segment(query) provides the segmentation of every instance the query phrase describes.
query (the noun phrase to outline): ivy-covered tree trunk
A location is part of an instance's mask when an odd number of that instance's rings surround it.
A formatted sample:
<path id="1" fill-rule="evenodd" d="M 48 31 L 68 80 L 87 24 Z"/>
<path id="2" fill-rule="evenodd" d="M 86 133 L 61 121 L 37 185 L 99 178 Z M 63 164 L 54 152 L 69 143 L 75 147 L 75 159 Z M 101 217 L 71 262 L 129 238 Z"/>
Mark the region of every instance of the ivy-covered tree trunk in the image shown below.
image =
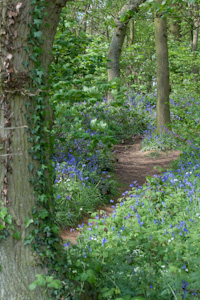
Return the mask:
<path id="1" fill-rule="evenodd" d="M 38 290 L 31 292 L 28 287 L 31 282 L 35 280 L 35 274 L 43 272 L 40 266 L 40 261 L 36 254 L 32 252 L 30 244 L 24 245 L 31 228 L 38 230 L 32 225 L 26 228 L 33 218 L 32 212 L 38 198 L 33 186 L 30 182 L 31 176 L 36 175 L 36 168 L 39 164 L 37 157 L 30 154 L 30 147 L 37 146 L 42 155 L 44 149 L 40 148 L 42 142 L 38 134 L 39 128 L 44 120 L 38 120 L 37 109 L 40 110 L 40 116 L 44 119 L 44 103 L 36 107 L 34 102 L 40 98 L 40 81 L 47 77 L 48 67 L 51 62 L 51 50 L 61 10 L 66 1 L 58 0 L 43 1 L 25 0 L 27 1 L 2 0 L 0 4 L 0 16 L 1 20 L 0 59 L 0 300 L 43 300 L 42 292 Z M 12 229 L 1 230 L 5 223 L 10 223 L 10 218 L 5 219 L 5 208 L 12 217 Z M 28 129 L 30 123 L 34 124 L 32 128 Z M 32 175 L 29 172 L 33 169 Z"/>
<path id="2" fill-rule="evenodd" d="M 120 57 L 125 37 L 127 29 L 128 23 L 132 16 L 131 12 L 137 12 L 139 8 L 139 6 L 146 0 L 129 0 L 123 7 L 118 14 L 115 20 L 116 27 L 115 28 L 112 38 L 108 53 L 108 80 L 110 81 L 115 78 L 120 76 Z M 121 18 L 125 20 L 121 22 Z"/>
<path id="3" fill-rule="evenodd" d="M 160 132 L 166 124 L 170 123 L 170 115 L 169 94 L 170 87 L 169 84 L 169 71 L 168 56 L 167 33 L 167 23 L 166 18 L 163 14 L 159 12 L 155 12 L 155 36 L 156 52 L 157 74 L 157 131 Z M 155 0 L 155 2 L 161 5 L 163 0 Z"/>

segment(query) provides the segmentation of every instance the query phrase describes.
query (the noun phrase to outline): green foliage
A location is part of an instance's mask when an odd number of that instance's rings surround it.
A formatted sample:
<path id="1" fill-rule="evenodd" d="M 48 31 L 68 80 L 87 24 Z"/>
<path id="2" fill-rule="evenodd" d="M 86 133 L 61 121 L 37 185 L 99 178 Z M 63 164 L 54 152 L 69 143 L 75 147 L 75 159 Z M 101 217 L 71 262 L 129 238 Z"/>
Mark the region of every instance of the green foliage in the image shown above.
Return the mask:
<path id="1" fill-rule="evenodd" d="M 74 179 L 67 176 L 64 177 L 61 173 L 59 181 L 55 185 L 55 193 L 57 196 L 55 207 L 56 218 L 56 222 L 62 226 L 62 227 L 67 226 L 72 226 L 77 225 L 79 221 L 83 218 L 84 214 L 91 213 L 98 205 L 102 204 L 102 197 L 100 192 L 97 186 L 95 185 L 85 183 L 80 180 Z"/>
<path id="2" fill-rule="evenodd" d="M 180 93 L 180 87 L 181 89 L 181 93 L 187 94 L 190 93 L 190 94 L 199 91 L 198 71 L 192 72 L 190 70 L 199 70 L 200 58 L 199 54 L 195 52 L 191 52 L 191 46 L 189 41 L 182 42 L 181 47 L 176 42 L 170 43 L 169 53 L 170 61 L 170 77 L 172 88 L 175 93 Z"/>
<path id="3" fill-rule="evenodd" d="M 4 240 L 8 235 L 8 230 L 10 226 L 12 223 L 12 215 L 9 214 L 8 211 L 7 207 L 3 206 L 0 206 L 0 242 L 3 238 Z"/>
<path id="4" fill-rule="evenodd" d="M 151 92 L 155 89 L 153 84 L 155 80 L 155 71 L 156 66 L 155 64 L 156 60 L 155 53 L 155 44 L 154 37 L 153 24 L 151 21 L 151 16 L 149 20 L 146 16 L 140 15 L 134 23 L 134 38 L 133 45 L 130 45 L 127 41 L 127 45 L 122 53 L 121 58 L 121 74 L 123 83 L 129 87 L 129 90 L 133 90 L 136 92 L 145 94 Z"/>
<path id="5" fill-rule="evenodd" d="M 166 130 L 166 132 L 162 132 L 158 134 L 155 132 L 149 134 L 145 136 L 142 142 L 141 147 L 142 151 L 148 151 L 152 150 L 165 151 L 173 150 L 178 148 L 178 143 L 177 139 L 174 135 L 173 132 L 170 132 Z"/>
<path id="6" fill-rule="evenodd" d="M 124 203 L 124 197 L 112 217 L 96 220 L 96 228 L 84 232 L 77 246 L 69 247 L 65 250 L 58 235 L 59 228 L 55 223 L 55 215 L 58 223 L 66 222 L 66 225 L 74 225 L 81 216 L 81 212 L 90 212 L 102 199 L 102 195 L 113 189 L 114 183 L 105 172 L 113 170 L 112 147 L 114 143 L 130 138 L 133 134 L 142 133 L 152 118 L 148 107 L 156 101 L 148 96 L 140 102 L 134 95 L 136 105 L 133 109 L 124 94 L 127 88 L 119 88 L 121 82 L 115 80 L 107 84 L 106 72 L 108 43 L 101 35 L 105 30 L 102 23 L 93 37 L 89 36 L 79 28 L 81 14 L 76 14 L 76 22 L 71 18 L 66 17 L 63 13 L 54 45 L 54 59 L 51 69 L 50 81 L 51 91 L 51 105 L 55 113 L 53 132 L 55 138 L 54 155 L 59 154 L 59 146 L 68 159 L 70 153 L 76 162 L 77 172 L 81 177 L 72 178 L 69 171 L 70 165 L 62 161 L 62 157 L 56 157 L 58 164 L 55 185 L 56 200 L 52 201 L 52 190 L 48 189 L 45 177 L 47 171 L 53 172 L 46 159 L 46 150 L 52 147 L 47 141 L 49 128 L 45 121 L 46 116 L 44 72 L 40 66 L 42 35 L 41 26 L 45 2 L 33 0 L 33 23 L 30 27 L 31 31 L 29 38 L 30 48 L 25 49 L 34 63 L 34 68 L 30 71 L 33 89 L 41 90 L 40 96 L 32 97 L 32 102 L 26 104 L 30 109 L 29 119 L 31 136 L 30 141 L 34 146 L 29 150 L 34 159 L 38 159 L 39 169 L 32 164 L 28 166 L 33 184 L 38 197 L 37 208 L 33 207 L 33 219 L 26 218 L 25 226 L 35 225 L 24 245 L 32 244 L 33 249 L 39 254 L 42 268 L 48 265 L 50 276 L 37 275 L 37 279 L 28 287 L 32 290 L 39 286 L 43 286 L 44 298 L 49 291 L 54 299 L 61 299 L 64 294 L 65 299 L 121 299 L 125 300 L 154 299 L 180 299 L 187 287 L 182 282 L 189 282 L 192 289 L 198 288 L 199 276 L 197 271 L 199 263 L 198 242 L 198 214 L 197 209 L 199 189 L 193 191 L 194 200 L 188 213 L 187 191 L 183 191 L 179 186 L 165 183 L 160 179 L 148 181 L 148 188 L 144 186 L 142 190 L 132 189 Z M 153 34 L 153 24 L 149 21 L 150 13 L 137 20 L 135 44 L 125 50 L 122 59 L 122 82 L 136 91 L 147 92 L 154 90 L 155 58 Z M 184 83 L 184 91 L 197 90 L 190 81 L 196 78 L 190 71 L 195 57 L 198 63 L 198 53 L 191 55 L 188 41 L 182 42 L 183 48 L 178 47 L 172 40 L 170 47 L 170 63 L 172 87 L 175 93 L 179 93 Z M 173 129 L 177 136 L 180 132 L 185 145 L 191 135 L 195 146 L 199 146 L 199 118 L 192 104 L 186 107 L 180 102 L 178 107 L 172 107 L 173 116 L 180 118 L 173 120 Z M 176 142 L 167 134 L 159 137 L 159 144 L 155 135 L 146 147 L 162 150 L 172 148 Z M 183 220 L 189 226 L 190 236 L 187 235 L 187 225 L 181 236 L 176 226 Z M 0 212 L 3 216 L 0 227 L 12 221 L 3 208 Z M 104 100 L 109 90 L 114 96 L 115 100 L 109 106 Z M 200 185 L 197 169 L 193 168 L 192 184 Z M 112 18 L 106 17 L 108 33 L 112 30 L 113 23 Z M 95 156 L 95 170 L 84 167 L 93 162 Z M 95 0 L 93 4 L 97 9 L 104 5 Z M 186 165 L 192 159 L 189 155 L 184 157 Z M 178 239 L 172 239 L 169 235 L 173 232 L 172 227 Z M 19 231 L 14 231 L 15 238 L 20 239 Z M 22 62 L 25 68 L 29 68 L 29 62 Z M 107 8 L 114 7 L 109 0 Z M 190 300 L 196 296 L 190 291 Z M 80 8 L 84 13 L 84 7 L 82 2 Z M 167 0 L 165 10 L 169 12 Z M 178 182 L 184 176 L 178 175 Z M 188 118 L 187 114 L 196 118 Z M 191 141 L 186 149 L 191 146 Z"/>
<path id="7" fill-rule="evenodd" d="M 57 290 L 62 288 L 62 284 L 60 280 L 56 279 L 55 279 L 51 276 L 44 276 L 40 274 L 36 274 L 37 279 L 32 283 L 29 286 L 30 291 L 34 290 L 38 286 L 42 287 L 43 289 L 43 299 L 46 300 L 50 300 L 50 298 L 47 299 L 46 296 L 49 292 L 49 290 L 53 290 L 51 289 Z"/>
<path id="8" fill-rule="evenodd" d="M 181 184 L 186 187 L 189 181 L 193 187 L 198 187 L 200 183 L 198 176 L 199 171 L 193 166 L 190 171 L 191 177 L 184 171 L 180 172 L 180 165 L 185 165 L 192 160 L 199 165 L 199 156 L 196 151 L 182 156 L 175 172 L 175 177 L 169 172 L 162 178 L 154 179 L 148 178 L 148 185 L 139 190 L 135 188 L 127 194 L 126 200 L 124 196 L 117 206 L 112 216 L 96 221 L 96 226 L 91 227 L 91 231 L 83 231 L 77 247 L 68 248 L 68 255 L 75 257 L 82 253 L 82 264 L 75 262 L 75 268 L 79 271 L 76 278 L 85 284 L 90 281 L 88 271 L 94 278 L 92 284 L 95 291 L 99 291 L 99 299 L 138 299 L 173 299 L 176 290 L 177 299 L 181 299 L 181 295 L 188 293 L 186 281 L 190 287 L 190 299 L 196 299 L 191 294 L 194 289 L 198 290 L 199 275 L 196 267 L 199 263 L 199 254 L 197 245 L 199 241 L 198 226 L 199 214 L 197 210 L 199 193 L 198 189 L 192 195 L 193 200 L 189 200 L 188 189 L 181 188 Z M 171 183 L 166 180 L 167 175 L 172 177 Z"/>
<path id="9" fill-rule="evenodd" d="M 109 86 L 106 81 L 106 67 L 107 61 L 106 54 L 108 46 L 102 40 L 99 36 L 95 41 L 91 38 L 87 37 L 83 31 L 78 37 L 76 34 L 71 32 L 70 27 L 73 26 L 73 21 L 65 21 L 65 15 L 63 14 L 60 24 L 60 28 L 57 32 L 54 45 L 54 61 L 52 65 L 51 79 L 53 84 L 52 83 L 53 100 L 60 101 L 64 100 L 73 103 L 77 101 L 83 101 L 89 98 L 101 99 L 101 91 L 105 93 Z M 101 44 L 101 52 L 98 50 Z"/>

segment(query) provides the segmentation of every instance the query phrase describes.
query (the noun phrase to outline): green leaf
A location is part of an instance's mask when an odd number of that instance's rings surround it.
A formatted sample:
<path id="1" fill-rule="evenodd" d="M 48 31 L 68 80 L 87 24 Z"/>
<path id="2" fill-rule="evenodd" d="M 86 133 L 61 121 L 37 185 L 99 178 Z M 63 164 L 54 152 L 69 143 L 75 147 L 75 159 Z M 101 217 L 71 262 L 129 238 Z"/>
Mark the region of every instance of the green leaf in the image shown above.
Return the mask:
<path id="1" fill-rule="evenodd" d="M 82 281 L 86 281 L 88 278 L 88 274 L 84 272 L 84 273 L 81 274 L 80 277 Z"/>
<path id="2" fill-rule="evenodd" d="M 38 74 L 39 78 L 43 78 L 42 77 L 44 74 L 44 72 L 39 70 L 37 70 L 37 76 Z"/>
<path id="3" fill-rule="evenodd" d="M 44 219 L 49 215 L 49 212 L 46 210 L 44 209 L 40 211 L 38 215 L 39 215 L 39 218 Z"/>
<path id="4" fill-rule="evenodd" d="M 63 286 L 61 282 L 61 281 L 56 279 L 56 280 L 51 281 L 48 285 L 48 288 L 61 289 Z"/>
<path id="5" fill-rule="evenodd" d="M 30 172 L 32 172 L 34 168 L 34 165 L 32 164 L 28 164 L 28 168 Z"/>
<path id="6" fill-rule="evenodd" d="M 137 296 L 132 298 L 130 299 L 132 300 L 147 300 L 143 297 Z"/>
<path id="7" fill-rule="evenodd" d="M 51 227 L 53 233 L 58 234 L 59 232 L 59 228 L 56 224 L 52 224 L 54 225 Z"/>
<path id="8" fill-rule="evenodd" d="M 96 281 L 96 275 L 95 277 L 94 272 L 92 269 L 88 269 L 90 270 L 87 270 L 88 279 L 87 279 L 90 284 L 94 284 Z"/>
<path id="9" fill-rule="evenodd" d="M 0 207 L 0 217 L 3 221 L 4 219 L 7 214 L 7 208 L 5 207 L 1 208 L 3 207 Z"/>
<path id="10" fill-rule="evenodd" d="M 34 222 L 33 219 L 26 218 L 25 221 L 25 228 L 30 227 L 28 226 Z"/>
<path id="11" fill-rule="evenodd" d="M 40 19 L 34 19 L 34 24 L 37 25 L 41 25 L 42 24 L 42 20 Z"/>
<path id="12" fill-rule="evenodd" d="M 29 63 L 24 61 L 23 63 L 22 61 L 22 64 L 26 69 L 29 65 Z"/>
<path id="13" fill-rule="evenodd" d="M 37 284 L 36 281 L 34 282 L 33 283 L 29 285 L 29 289 L 32 291 L 35 290 L 36 286 L 37 288 Z"/>
<path id="14" fill-rule="evenodd" d="M 46 281 L 43 275 L 42 274 L 38 274 L 36 275 L 37 279 L 35 282 L 40 286 L 44 287 L 46 285 Z"/>
<path id="15" fill-rule="evenodd" d="M 9 224 L 10 226 L 12 223 L 12 216 L 9 214 L 8 214 L 5 219 L 5 222 Z"/>
<path id="16" fill-rule="evenodd" d="M 17 229 L 13 234 L 13 238 L 20 240 L 21 240 L 21 234 Z"/>
<path id="17" fill-rule="evenodd" d="M 35 38 L 40 38 L 42 34 L 42 32 L 40 31 L 35 31 L 37 32 L 33 32 L 35 33 L 33 34 Z"/>
<path id="18" fill-rule="evenodd" d="M 97 122 L 97 118 L 94 119 L 90 121 L 90 125 L 93 129 L 95 127 Z"/>

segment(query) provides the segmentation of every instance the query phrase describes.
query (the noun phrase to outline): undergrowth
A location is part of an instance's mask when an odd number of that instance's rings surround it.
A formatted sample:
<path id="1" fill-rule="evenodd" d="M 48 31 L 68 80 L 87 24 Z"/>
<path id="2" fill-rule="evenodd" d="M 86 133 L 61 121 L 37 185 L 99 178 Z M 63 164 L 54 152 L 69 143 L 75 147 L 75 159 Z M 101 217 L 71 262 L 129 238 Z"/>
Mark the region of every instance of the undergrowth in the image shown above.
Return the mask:
<path id="1" fill-rule="evenodd" d="M 88 299 L 115 299 L 119 300 L 148 299 L 196 299 L 200 298 L 198 265 L 200 260 L 198 246 L 200 239 L 198 222 L 200 215 L 199 207 L 200 193 L 200 175 L 199 136 L 197 131 L 199 114 L 198 110 L 190 104 L 191 111 L 187 116 L 187 120 L 180 116 L 179 126 L 175 120 L 188 108 L 182 106 L 183 101 L 195 104 L 199 102 L 191 99 L 182 99 L 173 106 L 173 120 L 171 129 L 175 140 L 174 144 L 179 143 L 179 147 L 183 152 L 179 161 L 173 163 L 173 168 L 161 176 L 147 179 L 147 183 L 141 187 L 134 186 L 130 191 L 126 191 L 116 206 L 112 215 L 108 216 L 92 212 L 87 228 L 83 224 L 78 227 L 83 232 L 78 240 L 78 245 L 72 246 L 67 240 L 65 244 L 68 268 L 72 271 L 70 275 L 70 280 L 77 282 L 78 286 L 73 292 L 65 294 L 62 289 L 57 292 L 57 299 L 63 295 L 68 295 L 65 299 L 85 299 L 83 295 L 87 295 Z M 137 97 L 138 108 L 145 108 L 148 98 Z M 166 149 L 169 149 L 170 139 L 168 136 L 165 141 Z M 135 102 L 129 103 L 129 111 L 133 106 L 137 110 Z M 79 181 L 75 179 L 73 184 L 77 185 Z M 147 126 L 152 128 L 153 122 Z M 193 124 L 193 129 L 189 126 Z M 83 182 L 87 185 L 87 180 Z M 155 117 L 153 108 L 152 113 Z"/>

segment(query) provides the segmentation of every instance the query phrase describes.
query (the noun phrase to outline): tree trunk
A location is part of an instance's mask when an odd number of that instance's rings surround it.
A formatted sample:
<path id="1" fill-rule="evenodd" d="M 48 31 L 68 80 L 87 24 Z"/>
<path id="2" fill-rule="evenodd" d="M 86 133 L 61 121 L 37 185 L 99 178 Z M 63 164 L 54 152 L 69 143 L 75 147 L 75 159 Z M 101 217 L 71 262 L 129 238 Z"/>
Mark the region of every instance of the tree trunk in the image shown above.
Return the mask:
<path id="1" fill-rule="evenodd" d="M 172 36 L 173 36 L 175 41 L 180 41 L 181 35 L 181 31 L 180 20 L 176 20 L 172 18 L 169 18 L 169 31 Z"/>
<path id="2" fill-rule="evenodd" d="M 128 12 L 132 11 L 133 12 L 137 12 L 139 8 L 139 6 L 146 0 L 133 0 L 126 3 L 118 14 L 115 20 L 116 27 L 114 31 L 109 49 L 108 54 L 108 80 L 110 81 L 116 77 L 120 77 L 120 57 L 128 24 L 128 23 L 132 16 L 128 15 L 125 22 L 120 21 L 120 17 Z"/>
<path id="3" fill-rule="evenodd" d="M 32 134 L 27 130 L 28 124 L 26 116 L 29 114 L 30 108 L 26 103 L 33 101 L 30 95 L 27 91 L 30 86 L 34 87 L 29 75 L 34 66 L 33 62 L 25 49 L 29 47 L 28 38 L 31 26 L 34 22 L 31 13 L 34 7 L 31 4 L 31 0 L 21 2 L 14 0 L 10 1 L 2 0 L 0 5 L 1 27 L 1 31 L 0 50 L 1 54 L 0 67 L 0 206 L 7 207 L 8 211 L 12 216 L 15 229 L 19 231 L 21 239 L 14 238 L 12 230 L 8 237 L 1 241 L 0 246 L 0 300 L 39 300 L 43 299 L 42 292 L 40 289 L 32 292 L 28 289 L 29 284 L 35 280 L 35 274 L 45 272 L 40 268 L 37 255 L 32 252 L 30 245 L 24 246 L 25 239 L 30 231 L 25 228 L 25 218 L 32 218 L 32 210 L 36 203 L 37 197 L 30 182 L 30 174 L 27 166 L 36 164 L 29 152 L 31 145 L 28 141 Z M 41 31 L 43 42 L 41 46 L 43 53 L 41 60 L 41 67 L 43 68 L 46 78 L 51 60 L 50 54 L 61 10 L 66 1 L 50 0 L 45 9 L 46 15 L 42 20 L 43 27 Z M 25 68 L 23 62 L 29 62 L 29 69 Z M 36 89 L 32 92 L 39 93 Z"/>
<path id="4" fill-rule="evenodd" d="M 165 125 L 170 122 L 170 115 L 169 94 L 169 73 L 168 56 L 167 33 L 167 24 L 166 17 L 161 14 L 163 13 L 155 13 L 155 34 L 156 52 L 157 74 L 157 131 L 160 132 Z M 161 4 L 163 0 L 155 0 L 156 3 Z"/>
<path id="5" fill-rule="evenodd" d="M 199 13 L 199 4 L 197 3 L 195 4 L 194 4 L 193 8 L 194 22 L 193 29 L 191 50 L 192 50 L 194 57 L 194 64 L 192 70 L 193 75 L 194 73 L 194 78 L 196 82 L 196 86 L 198 92 L 199 89 L 199 80 L 198 76 L 199 72 L 199 67 L 196 63 L 196 59 L 198 47 L 199 31 L 199 20 L 200 22 Z"/>
<path id="6" fill-rule="evenodd" d="M 169 20 L 169 31 L 170 35 L 172 35 L 175 41 L 180 41 L 181 35 L 181 18 L 177 15 L 173 16 L 170 16 L 168 20 Z M 172 8 L 174 9 L 174 13 L 175 15 L 178 10 L 179 12 L 179 6 L 176 4 L 172 4 Z"/>
<path id="7" fill-rule="evenodd" d="M 199 18 L 196 18 L 194 24 L 193 38 L 192 45 L 192 51 L 197 51 L 198 49 L 198 45 L 199 29 Z"/>
<path id="8" fill-rule="evenodd" d="M 192 39 L 191 44 L 192 42 L 191 48 L 193 52 L 197 51 L 198 47 L 199 28 L 199 18 L 200 20 L 199 13 L 199 5 L 198 3 L 194 4 L 196 5 L 190 6 L 192 12 L 191 13 L 194 19 L 192 34 Z"/>

